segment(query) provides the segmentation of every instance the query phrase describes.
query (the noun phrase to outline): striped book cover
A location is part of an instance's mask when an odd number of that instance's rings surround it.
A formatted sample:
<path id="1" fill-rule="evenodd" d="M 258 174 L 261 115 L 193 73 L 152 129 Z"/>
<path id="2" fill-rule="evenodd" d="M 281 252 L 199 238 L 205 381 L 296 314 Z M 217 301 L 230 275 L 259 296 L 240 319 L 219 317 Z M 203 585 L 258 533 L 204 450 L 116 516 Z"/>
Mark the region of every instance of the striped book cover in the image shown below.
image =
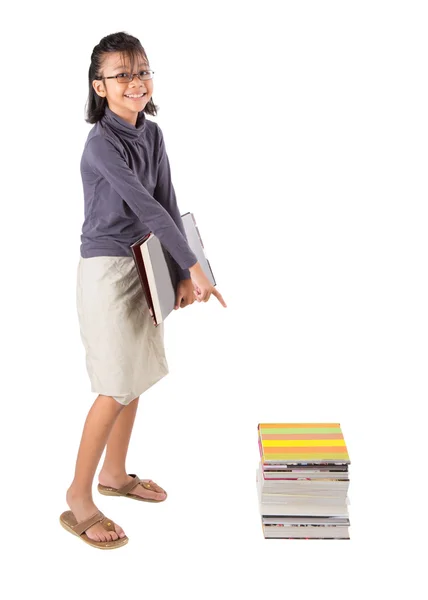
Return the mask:
<path id="1" fill-rule="evenodd" d="M 348 452 L 341 428 L 339 423 L 259 423 L 258 428 L 259 447 L 262 464 L 277 463 L 298 462 L 304 463 L 315 462 L 337 462 L 350 463 Z"/>

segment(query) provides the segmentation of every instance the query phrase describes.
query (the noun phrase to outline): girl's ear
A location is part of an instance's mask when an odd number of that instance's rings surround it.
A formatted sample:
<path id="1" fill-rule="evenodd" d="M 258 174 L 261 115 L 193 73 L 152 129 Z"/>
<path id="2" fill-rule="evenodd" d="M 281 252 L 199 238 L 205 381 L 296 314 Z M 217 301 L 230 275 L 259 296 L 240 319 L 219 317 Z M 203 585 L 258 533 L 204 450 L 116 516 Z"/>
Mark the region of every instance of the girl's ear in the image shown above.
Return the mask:
<path id="1" fill-rule="evenodd" d="M 96 93 L 101 97 L 105 97 L 106 94 L 102 81 L 96 80 L 95 79 L 92 83 L 93 88 Z"/>

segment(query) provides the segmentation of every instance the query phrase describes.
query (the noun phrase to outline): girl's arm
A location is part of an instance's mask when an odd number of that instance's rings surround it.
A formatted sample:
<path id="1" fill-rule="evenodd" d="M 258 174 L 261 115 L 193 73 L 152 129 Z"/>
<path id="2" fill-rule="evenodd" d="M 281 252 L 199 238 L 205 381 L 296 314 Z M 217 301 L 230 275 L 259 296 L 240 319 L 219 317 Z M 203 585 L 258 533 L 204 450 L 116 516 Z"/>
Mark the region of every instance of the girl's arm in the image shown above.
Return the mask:
<path id="1" fill-rule="evenodd" d="M 158 175 L 156 187 L 153 194 L 156 200 L 161 203 L 170 215 L 184 237 L 186 236 L 184 227 L 176 199 L 175 191 L 172 183 L 170 165 L 165 146 L 163 135 L 159 125 L 157 125 L 159 134 L 158 161 Z M 188 269 L 182 269 L 177 263 L 178 280 L 190 279 L 190 273 Z"/>
<path id="2" fill-rule="evenodd" d="M 187 269 L 197 263 L 197 258 L 189 246 L 187 240 L 165 208 L 148 192 L 127 164 L 119 149 L 107 138 L 98 135 L 89 140 L 86 147 L 86 155 L 88 163 L 93 170 L 105 178 L 124 201 L 137 216 L 158 238 L 181 268 Z"/>

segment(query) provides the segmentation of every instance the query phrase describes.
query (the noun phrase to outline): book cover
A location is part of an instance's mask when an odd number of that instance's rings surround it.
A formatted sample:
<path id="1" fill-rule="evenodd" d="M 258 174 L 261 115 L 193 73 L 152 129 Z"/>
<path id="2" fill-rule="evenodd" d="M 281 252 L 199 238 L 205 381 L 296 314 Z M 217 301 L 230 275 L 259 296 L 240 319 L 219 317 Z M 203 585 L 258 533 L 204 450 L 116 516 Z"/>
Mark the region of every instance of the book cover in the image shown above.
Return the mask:
<path id="1" fill-rule="evenodd" d="M 316 463 L 351 463 L 342 431 L 339 423 L 259 423 L 258 428 L 259 449 L 262 463 L 272 463 L 287 464 L 287 462 Z"/>

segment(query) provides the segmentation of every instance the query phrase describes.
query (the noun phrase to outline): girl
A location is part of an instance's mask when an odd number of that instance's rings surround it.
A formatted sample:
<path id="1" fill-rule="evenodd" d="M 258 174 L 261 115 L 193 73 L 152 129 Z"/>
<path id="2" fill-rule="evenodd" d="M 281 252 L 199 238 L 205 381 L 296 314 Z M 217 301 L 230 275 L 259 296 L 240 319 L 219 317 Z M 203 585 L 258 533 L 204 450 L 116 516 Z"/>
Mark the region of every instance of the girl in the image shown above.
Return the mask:
<path id="1" fill-rule="evenodd" d="M 125 465 L 127 452 L 140 395 L 169 372 L 165 356 L 163 322 L 157 328 L 153 324 L 130 249 L 131 244 L 151 230 L 174 258 L 179 277 L 175 308 L 189 306 L 195 300 L 206 303 L 212 294 L 226 307 L 221 294 L 211 285 L 187 242 L 171 179 L 170 168 L 162 132 L 156 122 L 146 119 L 146 114 L 157 115 L 157 108 L 152 99 L 153 75 L 147 56 L 138 39 L 124 32 L 105 36 L 93 50 L 89 72 L 89 92 L 86 121 L 93 124 L 85 144 L 80 165 L 84 192 L 85 211 L 77 276 L 77 306 L 81 336 L 86 352 L 86 364 L 93 392 L 99 393 L 86 418 L 76 463 L 74 478 L 65 496 L 69 509 L 60 516 L 60 525 L 90 545 L 100 548 L 117 548 L 129 542 L 124 530 L 100 511 L 92 499 L 93 477 L 106 445 L 105 459 L 99 475 L 98 491 L 105 495 L 125 496 L 142 501 L 159 502 L 166 500 L 166 492 L 151 480 L 140 480 L 136 474 L 128 474 Z"/>

